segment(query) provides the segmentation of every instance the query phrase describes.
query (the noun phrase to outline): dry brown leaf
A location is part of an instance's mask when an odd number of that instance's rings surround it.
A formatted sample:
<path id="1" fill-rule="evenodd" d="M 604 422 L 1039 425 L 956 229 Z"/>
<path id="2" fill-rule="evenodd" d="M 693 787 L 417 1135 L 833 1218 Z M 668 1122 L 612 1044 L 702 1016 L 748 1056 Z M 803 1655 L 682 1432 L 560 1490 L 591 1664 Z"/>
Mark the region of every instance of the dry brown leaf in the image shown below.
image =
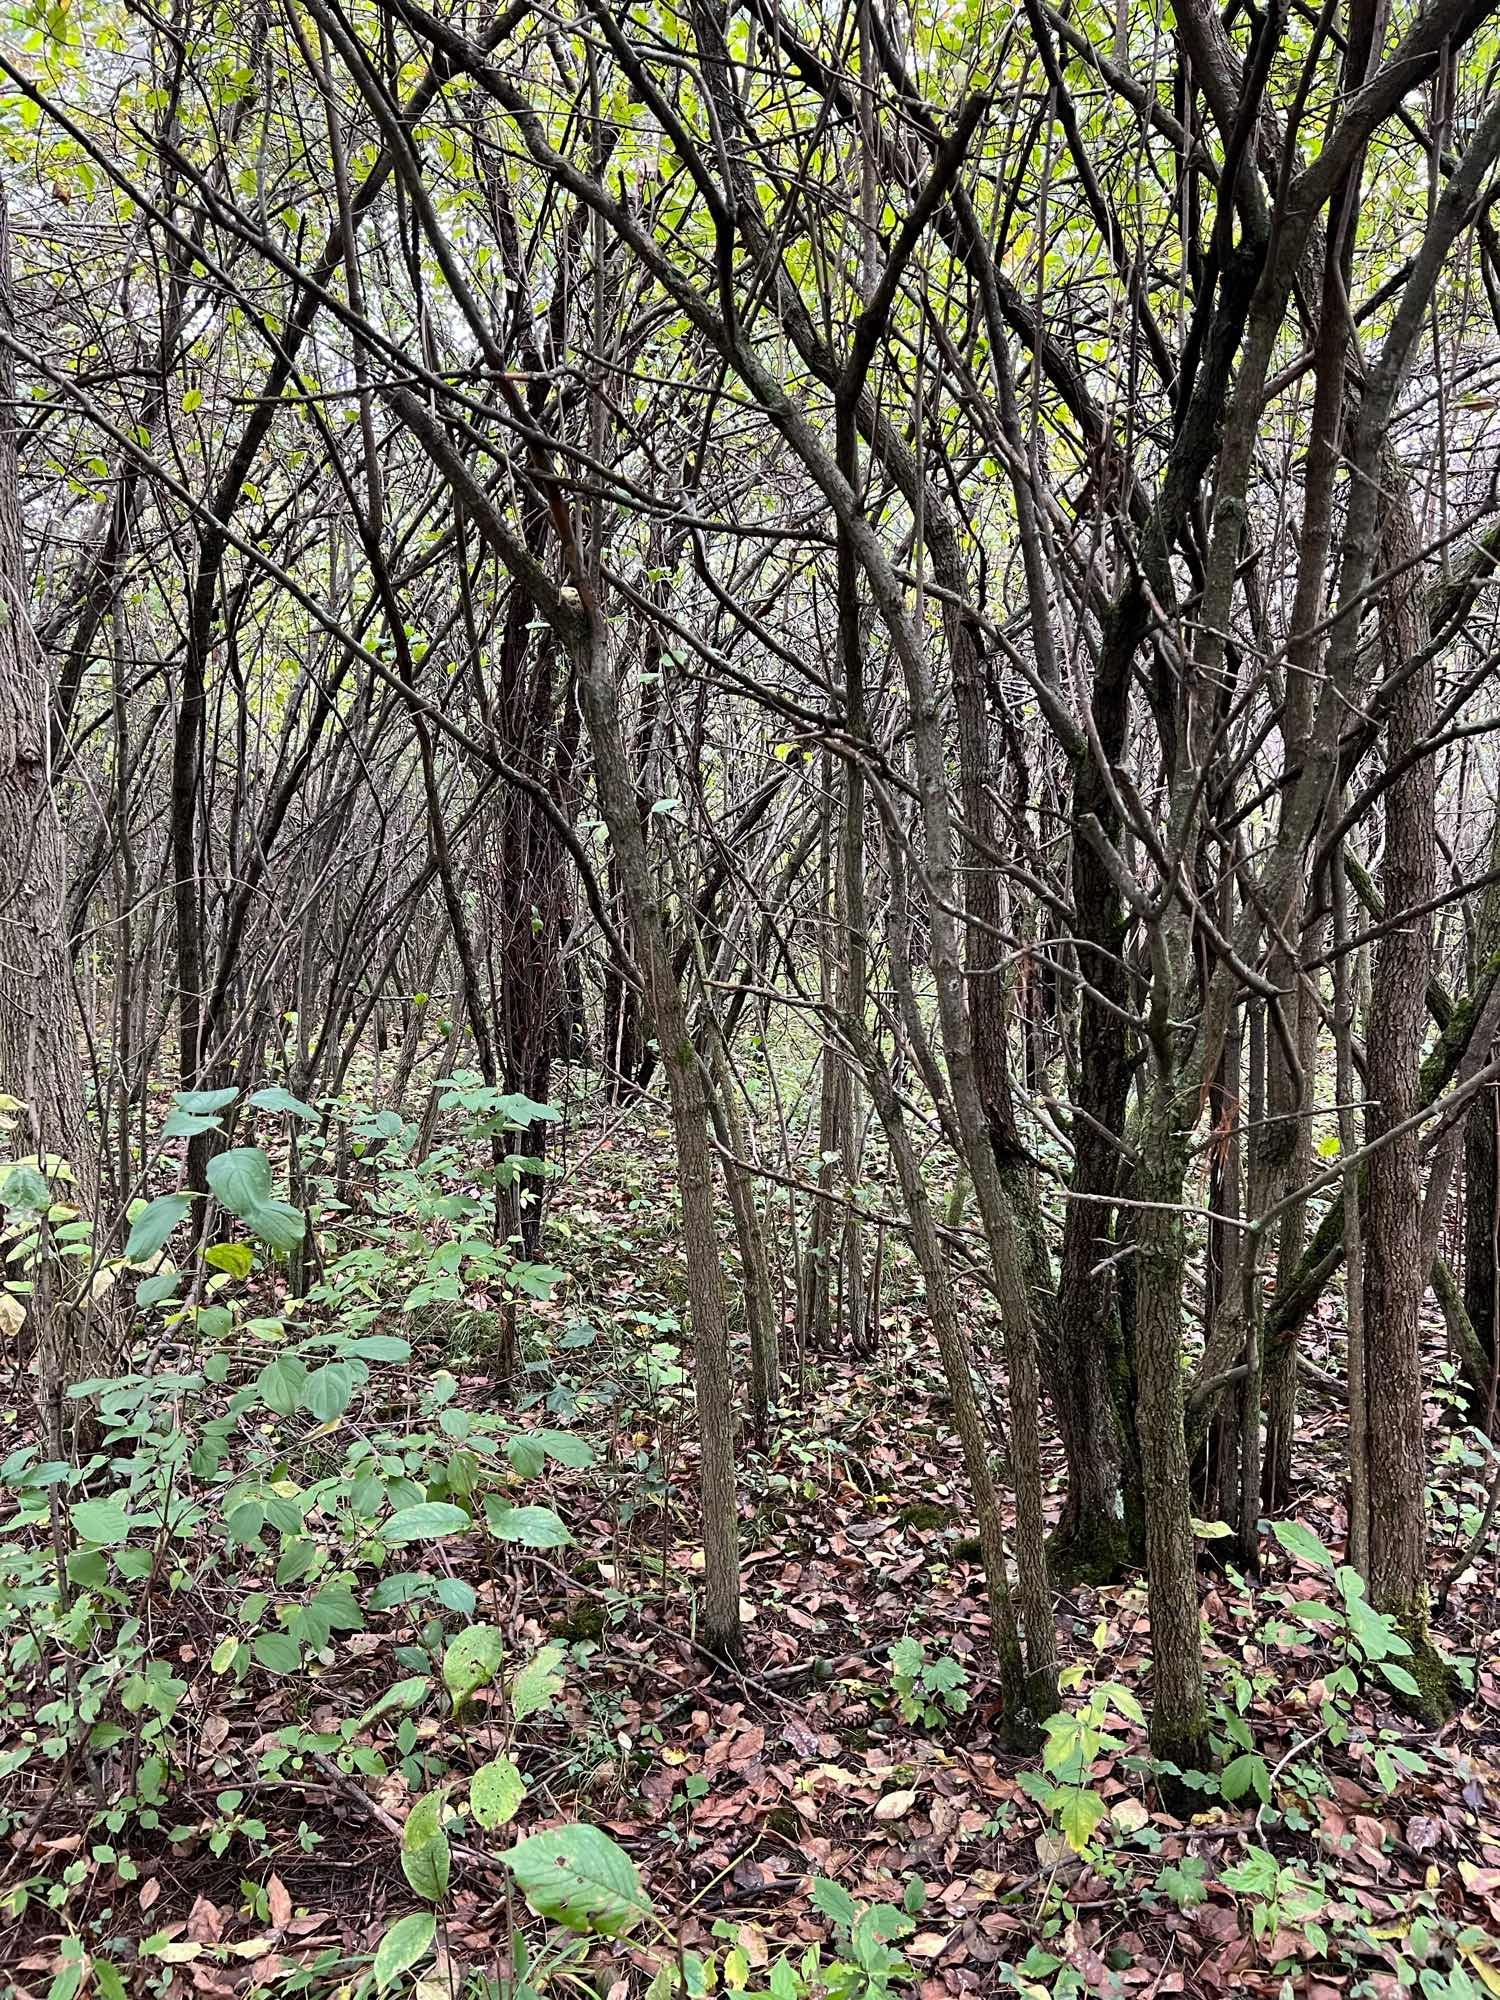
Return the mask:
<path id="1" fill-rule="evenodd" d="M 290 1922 L 293 1914 L 293 1903 L 290 1895 L 279 1877 L 273 1873 L 266 1883 L 267 1904 L 271 1923 L 278 1930 L 285 1929 Z"/>
<path id="2" fill-rule="evenodd" d="M 916 1803 L 917 1795 L 914 1790 L 897 1790 L 887 1794 L 878 1801 L 873 1809 L 873 1818 L 878 1822 L 890 1822 L 904 1817 Z"/>

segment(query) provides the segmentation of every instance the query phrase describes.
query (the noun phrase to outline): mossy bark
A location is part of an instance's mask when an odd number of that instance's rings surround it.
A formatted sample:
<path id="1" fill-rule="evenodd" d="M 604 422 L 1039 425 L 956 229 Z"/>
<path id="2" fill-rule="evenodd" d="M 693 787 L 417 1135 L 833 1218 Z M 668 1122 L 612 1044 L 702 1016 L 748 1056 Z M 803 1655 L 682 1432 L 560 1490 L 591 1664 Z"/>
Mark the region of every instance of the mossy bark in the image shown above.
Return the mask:
<path id="1" fill-rule="evenodd" d="M 1184 1418 L 1181 1315 L 1187 1244 L 1181 1207 L 1188 1153 L 1171 1076 L 1159 1073 L 1151 1088 L 1140 1134 L 1141 1169 L 1135 1183 L 1144 1201 L 1137 1226 L 1137 1300 L 1136 1323 L 1137 1417 L 1145 1497 L 1146 1543 L 1153 1668 L 1151 1744 L 1154 1757 L 1185 1769 L 1204 1768 L 1210 1751 L 1203 1685 L 1201 1631 Z"/>
<path id="2" fill-rule="evenodd" d="M 1427 1596 L 1425 1588 L 1416 1603 L 1405 1611 L 1396 1613 L 1396 1621 L 1402 1636 L 1411 1648 L 1410 1655 L 1399 1662 L 1417 1685 L 1417 1694 L 1399 1693 L 1398 1704 L 1417 1722 L 1427 1728 L 1438 1728 L 1455 1713 L 1458 1701 L 1458 1685 L 1452 1667 L 1433 1642 L 1429 1629 Z"/>

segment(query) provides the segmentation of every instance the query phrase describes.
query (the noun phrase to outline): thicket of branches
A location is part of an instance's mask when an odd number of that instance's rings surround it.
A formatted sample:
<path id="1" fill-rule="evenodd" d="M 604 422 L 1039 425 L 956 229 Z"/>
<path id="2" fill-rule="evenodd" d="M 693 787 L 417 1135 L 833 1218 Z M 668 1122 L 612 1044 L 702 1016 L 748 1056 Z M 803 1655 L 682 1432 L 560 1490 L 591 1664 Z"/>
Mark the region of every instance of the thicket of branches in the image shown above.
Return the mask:
<path id="1" fill-rule="evenodd" d="M 70 1160 L 99 1261 L 120 1257 L 132 1201 L 161 1189 L 151 1092 L 265 1084 L 332 1108 L 361 1060 L 397 1110 L 437 1071 L 594 1114 L 652 1092 L 670 1109 L 702 1453 L 703 1641 L 740 1651 L 736 1461 L 775 1425 L 800 1354 L 874 1347 L 887 1237 L 911 1244 L 965 1459 L 1011 1723 L 1020 1738 L 1057 1706 L 1055 1586 L 1142 1563 L 1149 1579 L 1154 1753 L 1186 1771 L 1207 1757 L 1194 1520 L 1220 1518 L 1253 1571 L 1266 1515 L 1284 1510 L 1305 1396 L 1345 1398 L 1349 1559 L 1409 1641 L 1413 1707 L 1441 1717 L 1455 1689 L 1429 1633 L 1422 1307 L 1436 1295 L 1474 1422 L 1496 1424 L 1496 1077 L 1500 1072 L 1500 812 L 1493 739 L 1500 398 L 1499 43 L 1485 4 L 905 7 L 684 0 L 682 6 L 133 5 L 20 10 L 3 54 L 10 272 L 0 324 L 0 916 L 0 1072 L 33 1153 Z M 60 1296 L 32 1314 L 42 1398 L 61 1448 L 66 1387 L 128 1363 L 132 1322 L 118 1286 L 89 1306 Z M 990 1296 L 1003 1340 L 1003 1467 L 955 1288 Z M 496 1178 L 494 1230 L 536 1252 L 550 1183 L 536 1167 Z M 1344 1300 L 1346 1372 L 1299 1383 L 1299 1334 L 1325 1297 Z M 1041 1451 L 1054 1425 L 1066 1456 L 1066 1503 L 1049 1536 Z M 200 1192 L 221 1136 L 200 1130 L 171 1172 Z M 520 1150 L 546 1161 L 540 1115 Z"/>

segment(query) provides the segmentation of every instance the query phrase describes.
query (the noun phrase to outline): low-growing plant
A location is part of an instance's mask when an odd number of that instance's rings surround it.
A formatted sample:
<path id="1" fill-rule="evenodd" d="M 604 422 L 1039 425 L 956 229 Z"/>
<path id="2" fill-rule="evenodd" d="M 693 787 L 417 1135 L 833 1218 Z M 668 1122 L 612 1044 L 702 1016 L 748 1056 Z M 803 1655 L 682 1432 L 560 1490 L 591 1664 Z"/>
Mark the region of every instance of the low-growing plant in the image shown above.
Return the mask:
<path id="1" fill-rule="evenodd" d="M 967 1670 L 955 1656 L 945 1653 L 929 1654 L 924 1644 L 908 1634 L 890 1648 L 891 1688 L 894 1703 L 903 1720 L 933 1729 L 945 1727 L 968 1709 L 969 1699 Z"/>

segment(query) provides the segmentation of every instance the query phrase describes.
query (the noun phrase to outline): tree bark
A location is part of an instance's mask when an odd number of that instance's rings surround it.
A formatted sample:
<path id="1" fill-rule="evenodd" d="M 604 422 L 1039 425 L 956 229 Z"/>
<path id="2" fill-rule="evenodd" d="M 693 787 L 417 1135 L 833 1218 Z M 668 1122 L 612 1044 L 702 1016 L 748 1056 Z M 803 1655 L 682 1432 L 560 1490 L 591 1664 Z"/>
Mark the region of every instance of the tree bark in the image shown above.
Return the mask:
<path id="1" fill-rule="evenodd" d="M 1369 1585 L 1372 1604 L 1398 1619 L 1414 1652 L 1408 1665 L 1421 1690 L 1413 1705 L 1431 1722 L 1452 1711 L 1446 1672 L 1428 1637 L 1426 1482 L 1420 1311 L 1427 1275 L 1421 1261 L 1420 1131 L 1386 1137 L 1417 1110 L 1432 946 L 1431 920 L 1424 914 L 1385 932 L 1376 945 L 1367 1049 L 1367 1143 L 1378 1146 L 1369 1158 L 1363 1313 L 1369 1466 L 1378 1469 L 1369 1492 Z M 1436 762 L 1425 755 L 1400 772 L 1386 791 L 1382 885 L 1387 911 L 1394 916 L 1431 899 L 1436 878 Z M 1379 553 L 1386 576 L 1379 600 L 1380 634 L 1388 674 L 1423 656 L 1429 637 L 1419 585 L 1419 552 L 1408 507 L 1385 508 Z M 1431 733 L 1435 705 L 1431 661 L 1408 676 L 1392 708 L 1387 733 L 1387 762 L 1394 766 Z M 1390 452 L 1384 453 L 1381 470 L 1388 480 L 1401 477 Z"/>
<path id="2" fill-rule="evenodd" d="M 31 622 L 19 493 L 19 424 L 14 363 L 9 347 L 0 344 L 0 1091 L 20 1102 L 16 1151 L 35 1153 L 60 1199 L 75 1204 L 102 1240 L 96 1143 L 88 1124 L 66 929 L 67 854 L 52 784 L 49 748 L 50 691 L 45 663 Z M 70 1384 L 93 1372 L 91 1319 L 51 1286 L 38 1286 L 36 1341 L 40 1394 L 52 1449 L 61 1454 L 63 1398 Z M 0 184 L 0 326 L 9 334 L 14 328 L 9 222 L 4 190 Z M 46 1166 L 51 1160 L 66 1164 L 72 1181 Z"/>

